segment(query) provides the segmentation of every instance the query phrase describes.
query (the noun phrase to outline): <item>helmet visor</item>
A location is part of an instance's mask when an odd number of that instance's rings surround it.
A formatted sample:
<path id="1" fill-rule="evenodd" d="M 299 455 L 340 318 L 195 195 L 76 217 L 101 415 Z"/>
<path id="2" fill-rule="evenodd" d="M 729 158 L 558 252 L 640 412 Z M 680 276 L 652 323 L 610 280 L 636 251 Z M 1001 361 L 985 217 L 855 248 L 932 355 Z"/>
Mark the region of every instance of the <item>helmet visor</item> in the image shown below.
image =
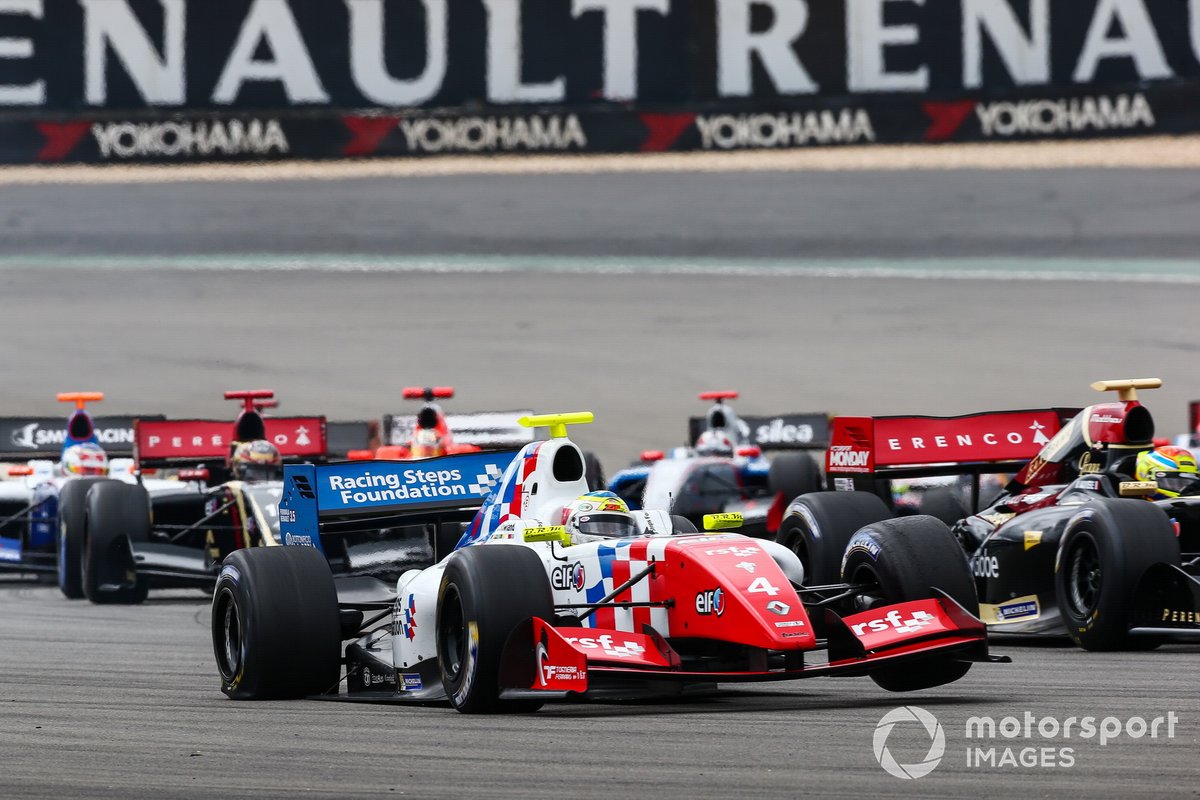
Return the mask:
<path id="1" fill-rule="evenodd" d="M 1188 495 L 1200 493 L 1200 474 L 1191 472 L 1163 472 L 1156 473 L 1155 480 L 1160 491 L 1167 492 L 1177 496 L 1182 495 Z"/>
<path id="2" fill-rule="evenodd" d="M 578 517 L 575 522 L 578 532 L 585 535 L 609 538 L 622 538 L 637 535 L 637 525 L 629 515 L 617 512 L 601 512 L 586 514 Z"/>

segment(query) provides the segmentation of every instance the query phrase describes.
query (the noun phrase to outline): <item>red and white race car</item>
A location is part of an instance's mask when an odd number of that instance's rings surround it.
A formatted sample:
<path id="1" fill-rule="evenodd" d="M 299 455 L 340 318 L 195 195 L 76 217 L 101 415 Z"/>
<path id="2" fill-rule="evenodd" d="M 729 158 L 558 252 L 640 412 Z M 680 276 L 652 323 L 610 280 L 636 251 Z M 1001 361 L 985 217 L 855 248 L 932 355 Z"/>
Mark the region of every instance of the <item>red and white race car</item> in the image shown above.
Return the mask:
<path id="1" fill-rule="evenodd" d="M 685 519 L 660 511 L 629 511 L 615 494 L 588 491 L 582 451 L 566 437 L 566 424 L 592 421 L 589 413 L 524 418 L 523 425 L 550 427 L 551 439 L 533 442 L 515 454 L 467 454 L 415 462 L 366 462 L 287 466 L 280 510 L 282 541 L 287 547 L 239 551 L 227 557 L 213 599 L 214 650 L 224 693 L 239 700 L 338 693 L 343 664 L 350 698 L 449 703 L 461 712 L 527 711 L 564 696 L 620 697 L 679 692 L 683 687 L 739 681 L 773 681 L 821 676 L 869 676 L 886 690 L 905 691 L 939 686 L 960 679 L 974 662 L 1005 660 L 989 656 L 984 624 L 968 610 L 978 606 L 968 565 L 944 526 L 910 528 L 913 518 L 883 522 L 857 534 L 844 550 L 843 582 L 810 586 L 797 557 L 783 546 L 733 533 L 699 534 Z M 457 550 L 434 566 L 403 572 L 394 586 L 334 578 L 329 566 L 342 538 L 462 513 L 473 506 L 474 518 Z"/>

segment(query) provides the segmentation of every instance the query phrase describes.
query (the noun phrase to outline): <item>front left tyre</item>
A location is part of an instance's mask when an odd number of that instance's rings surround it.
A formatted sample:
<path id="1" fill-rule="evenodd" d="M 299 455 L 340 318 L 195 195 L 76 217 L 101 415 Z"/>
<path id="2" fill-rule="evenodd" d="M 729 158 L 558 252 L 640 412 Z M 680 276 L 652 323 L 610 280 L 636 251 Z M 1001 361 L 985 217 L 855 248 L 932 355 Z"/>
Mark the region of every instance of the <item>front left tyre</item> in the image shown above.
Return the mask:
<path id="1" fill-rule="evenodd" d="M 941 590 L 972 614 L 978 614 L 978 599 L 971 570 L 961 546 L 944 523 L 930 516 L 917 515 L 879 521 L 864 527 L 851 537 L 845 553 L 842 569 L 843 580 L 852 584 L 874 584 L 874 605 L 890 605 L 910 601 L 936 598 L 933 588 Z M 971 662 L 944 655 L 933 656 L 892 665 L 881 665 L 871 669 L 870 676 L 883 689 L 899 692 L 931 688 L 956 681 L 968 672 Z"/>
<path id="2" fill-rule="evenodd" d="M 543 562 L 535 551 L 520 545 L 497 544 L 471 546 L 456 552 L 446 565 L 439 591 L 437 613 L 437 641 L 438 661 L 443 687 L 452 706 L 462 713 L 520 713 L 534 711 L 544 703 L 537 700 L 501 700 L 500 671 L 503 652 L 509 637 L 519 624 L 532 617 L 554 620 L 553 598 Z"/>
<path id="3" fill-rule="evenodd" d="M 1068 523 L 1061 541 L 1055 568 L 1055 585 L 1060 613 L 1068 634 L 1079 647 L 1088 650 L 1150 649 L 1161 642 L 1157 638 L 1129 636 L 1136 587 L 1148 569 L 1160 563 L 1178 566 L 1181 562 L 1179 544 L 1171 524 L 1161 509 L 1144 500 L 1105 498 L 1085 504 Z"/>
<path id="4" fill-rule="evenodd" d="M 341 656 L 341 633 L 336 589 L 328 562 L 318 549 L 306 547 L 241 548 L 225 558 L 214 592 L 211 621 L 213 646 L 223 693 L 236 700 L 292 699 L 334 691 L 338 685 Z"/>

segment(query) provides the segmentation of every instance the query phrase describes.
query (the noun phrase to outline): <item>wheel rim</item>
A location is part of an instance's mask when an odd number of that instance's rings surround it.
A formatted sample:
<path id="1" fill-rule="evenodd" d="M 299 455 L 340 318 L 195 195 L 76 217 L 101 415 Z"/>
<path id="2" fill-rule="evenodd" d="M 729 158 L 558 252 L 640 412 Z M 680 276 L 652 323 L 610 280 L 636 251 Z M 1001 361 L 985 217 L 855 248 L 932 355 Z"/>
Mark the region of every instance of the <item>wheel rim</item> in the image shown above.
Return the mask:
<path id="1" fill-rule="evenodd" d="M 852 604 L 856 613 L 860 613 L 878 607 L 901 601 L 884 597 L 878 574 L 872 567 L 866 564 L 860 564 L 848 578 L 848 583 L 858 585 L 875 584 L 876 588 L 875 592 L 865 592 L 853 599 Z"/>
<path id="2" fill-rule="evenodd" d="M 1074 615 L 1081 619 L 1089 618 L 1098 604 L 1102 579 L 1099 556 L 1093 538 L 1082 534 L 1073 541 L 1067 559 L 1068 602 Z"/>
<path id="3" fill-rule="evenodd" d="M 461 599 L 455 586 L 451 583 L 443 596 L 439 614 L 438 637 L 439 661 L 446 678 L 452 682 L 459 679 L 466 656 L 467 637 Z"/>
<path id="4" fill-rule="evenodd" d="M 236 603 L 228 591 L 224 591 L 218 605 L 218 617 L 221 628 L 221 645 L 218 651 L 221 671 L 225 680 L 232 680 L 240 673 L 243 637 L 241 624 Z"/>

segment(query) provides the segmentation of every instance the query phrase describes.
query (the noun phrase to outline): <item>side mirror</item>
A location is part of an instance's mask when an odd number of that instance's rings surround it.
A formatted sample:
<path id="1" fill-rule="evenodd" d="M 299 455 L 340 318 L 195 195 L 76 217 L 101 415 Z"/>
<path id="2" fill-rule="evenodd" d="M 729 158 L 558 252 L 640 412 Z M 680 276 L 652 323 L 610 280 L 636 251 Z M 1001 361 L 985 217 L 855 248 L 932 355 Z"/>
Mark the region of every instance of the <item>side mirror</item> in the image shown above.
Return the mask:
<path id="1" fill-rule="evenodd" d="M 564 546 L 568 546 L 571 544 L 570 537 L 563 526 L 542 526 L 524 529 L 523 540 L 528 543 L 535 542 L 558 542 Z"/>
<path id="2" fill-rule="evenodd" d="M 704 515 L 703 520 L 703 527 L 706 532 L 726 530 L 738 528 L 742 527 L 744 520 L 742 513 L 717 513 Z"/>
<path id="3" fill-rule="evenodd" d="M 1119 485 L 1119 497 L 1147 497 L 1156 493 L 1158 488 L 1156 481 L 1122 481 Z"/>

